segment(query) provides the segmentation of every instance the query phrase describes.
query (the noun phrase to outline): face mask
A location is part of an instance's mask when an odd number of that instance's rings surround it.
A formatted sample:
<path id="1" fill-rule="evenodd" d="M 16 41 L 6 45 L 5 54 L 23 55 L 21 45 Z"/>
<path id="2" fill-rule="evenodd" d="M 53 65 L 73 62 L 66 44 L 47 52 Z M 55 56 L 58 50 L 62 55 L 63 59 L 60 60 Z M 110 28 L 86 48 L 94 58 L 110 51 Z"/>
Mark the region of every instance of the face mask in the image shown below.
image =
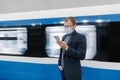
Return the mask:
<path id="1" fill-rule="evenodd" d="M 65 31 L 67 34 L 71 34 L 73 31 L 71 27 L 65 27 Z"/>

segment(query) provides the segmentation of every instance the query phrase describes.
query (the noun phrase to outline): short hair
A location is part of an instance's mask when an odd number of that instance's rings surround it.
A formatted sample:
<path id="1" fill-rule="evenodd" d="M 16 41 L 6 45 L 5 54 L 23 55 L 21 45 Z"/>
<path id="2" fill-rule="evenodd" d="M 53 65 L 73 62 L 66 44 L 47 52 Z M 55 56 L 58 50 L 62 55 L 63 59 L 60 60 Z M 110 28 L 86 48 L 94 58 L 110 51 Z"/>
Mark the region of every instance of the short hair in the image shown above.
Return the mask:
<path id="1" fill-rule="evenodd" d="M 64 20 L 65 22 L 69 20 L 71 21 L 74 26 L 76 23 L 76 22 L 75 18 L 74 18 L 70 16 L 71 17 L 68 17 Z"/>

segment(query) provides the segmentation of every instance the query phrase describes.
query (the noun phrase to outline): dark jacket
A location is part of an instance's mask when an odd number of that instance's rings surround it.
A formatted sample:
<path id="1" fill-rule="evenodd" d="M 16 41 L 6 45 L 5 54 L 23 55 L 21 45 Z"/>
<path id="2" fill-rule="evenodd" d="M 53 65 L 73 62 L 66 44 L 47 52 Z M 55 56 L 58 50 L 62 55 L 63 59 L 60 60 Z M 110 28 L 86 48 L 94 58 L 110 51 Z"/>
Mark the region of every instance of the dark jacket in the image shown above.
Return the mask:
<path id="1" fill-rule="evenodd" d="M 65 75 L 68 80 L 74 80 L 72 79 L 76 80 L 80 80 L 81 74 L 82 73 L 80 60 L 83 60 L 85 58 L 86 48 L 86 39 L 84 35 L 80 34 L 75 31 L 71 34 L 71 37 L 68 43 L 69 48 L 67 49 L 69 50 L 65 51 L 64 58 L 64 71 Z M 60 49 L 60 54 L 58 62 L 58 65 L 61 65 L 61 59 L 62 49 Z M 64 40 L 66 36 L 67 35 L 64 35 L 62 40 Z"/>

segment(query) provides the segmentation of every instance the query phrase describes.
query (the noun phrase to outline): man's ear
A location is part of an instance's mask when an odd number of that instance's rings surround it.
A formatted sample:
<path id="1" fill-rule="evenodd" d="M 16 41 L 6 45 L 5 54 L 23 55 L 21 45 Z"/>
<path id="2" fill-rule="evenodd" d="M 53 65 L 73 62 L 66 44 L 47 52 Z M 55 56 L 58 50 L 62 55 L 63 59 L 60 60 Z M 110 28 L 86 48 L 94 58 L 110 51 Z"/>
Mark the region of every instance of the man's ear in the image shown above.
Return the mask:
<path id="1" fill-rule="evenodd" d="M 72 27 L 75 29 L 76 28 L 76 24 Z"/>

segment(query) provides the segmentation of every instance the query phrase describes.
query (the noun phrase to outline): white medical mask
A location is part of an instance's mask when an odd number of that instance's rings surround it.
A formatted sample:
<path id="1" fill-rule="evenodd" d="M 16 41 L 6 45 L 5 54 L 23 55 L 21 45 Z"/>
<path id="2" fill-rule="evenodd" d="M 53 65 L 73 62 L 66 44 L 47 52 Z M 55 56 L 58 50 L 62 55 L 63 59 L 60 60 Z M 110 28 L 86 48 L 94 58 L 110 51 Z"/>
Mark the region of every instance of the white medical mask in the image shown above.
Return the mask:
<path id="1" fill-rule="evenodd" d="M 65 31 L 67 34 L 71 34 L 73 31 L 71 27 L 65 27 Z"/>

